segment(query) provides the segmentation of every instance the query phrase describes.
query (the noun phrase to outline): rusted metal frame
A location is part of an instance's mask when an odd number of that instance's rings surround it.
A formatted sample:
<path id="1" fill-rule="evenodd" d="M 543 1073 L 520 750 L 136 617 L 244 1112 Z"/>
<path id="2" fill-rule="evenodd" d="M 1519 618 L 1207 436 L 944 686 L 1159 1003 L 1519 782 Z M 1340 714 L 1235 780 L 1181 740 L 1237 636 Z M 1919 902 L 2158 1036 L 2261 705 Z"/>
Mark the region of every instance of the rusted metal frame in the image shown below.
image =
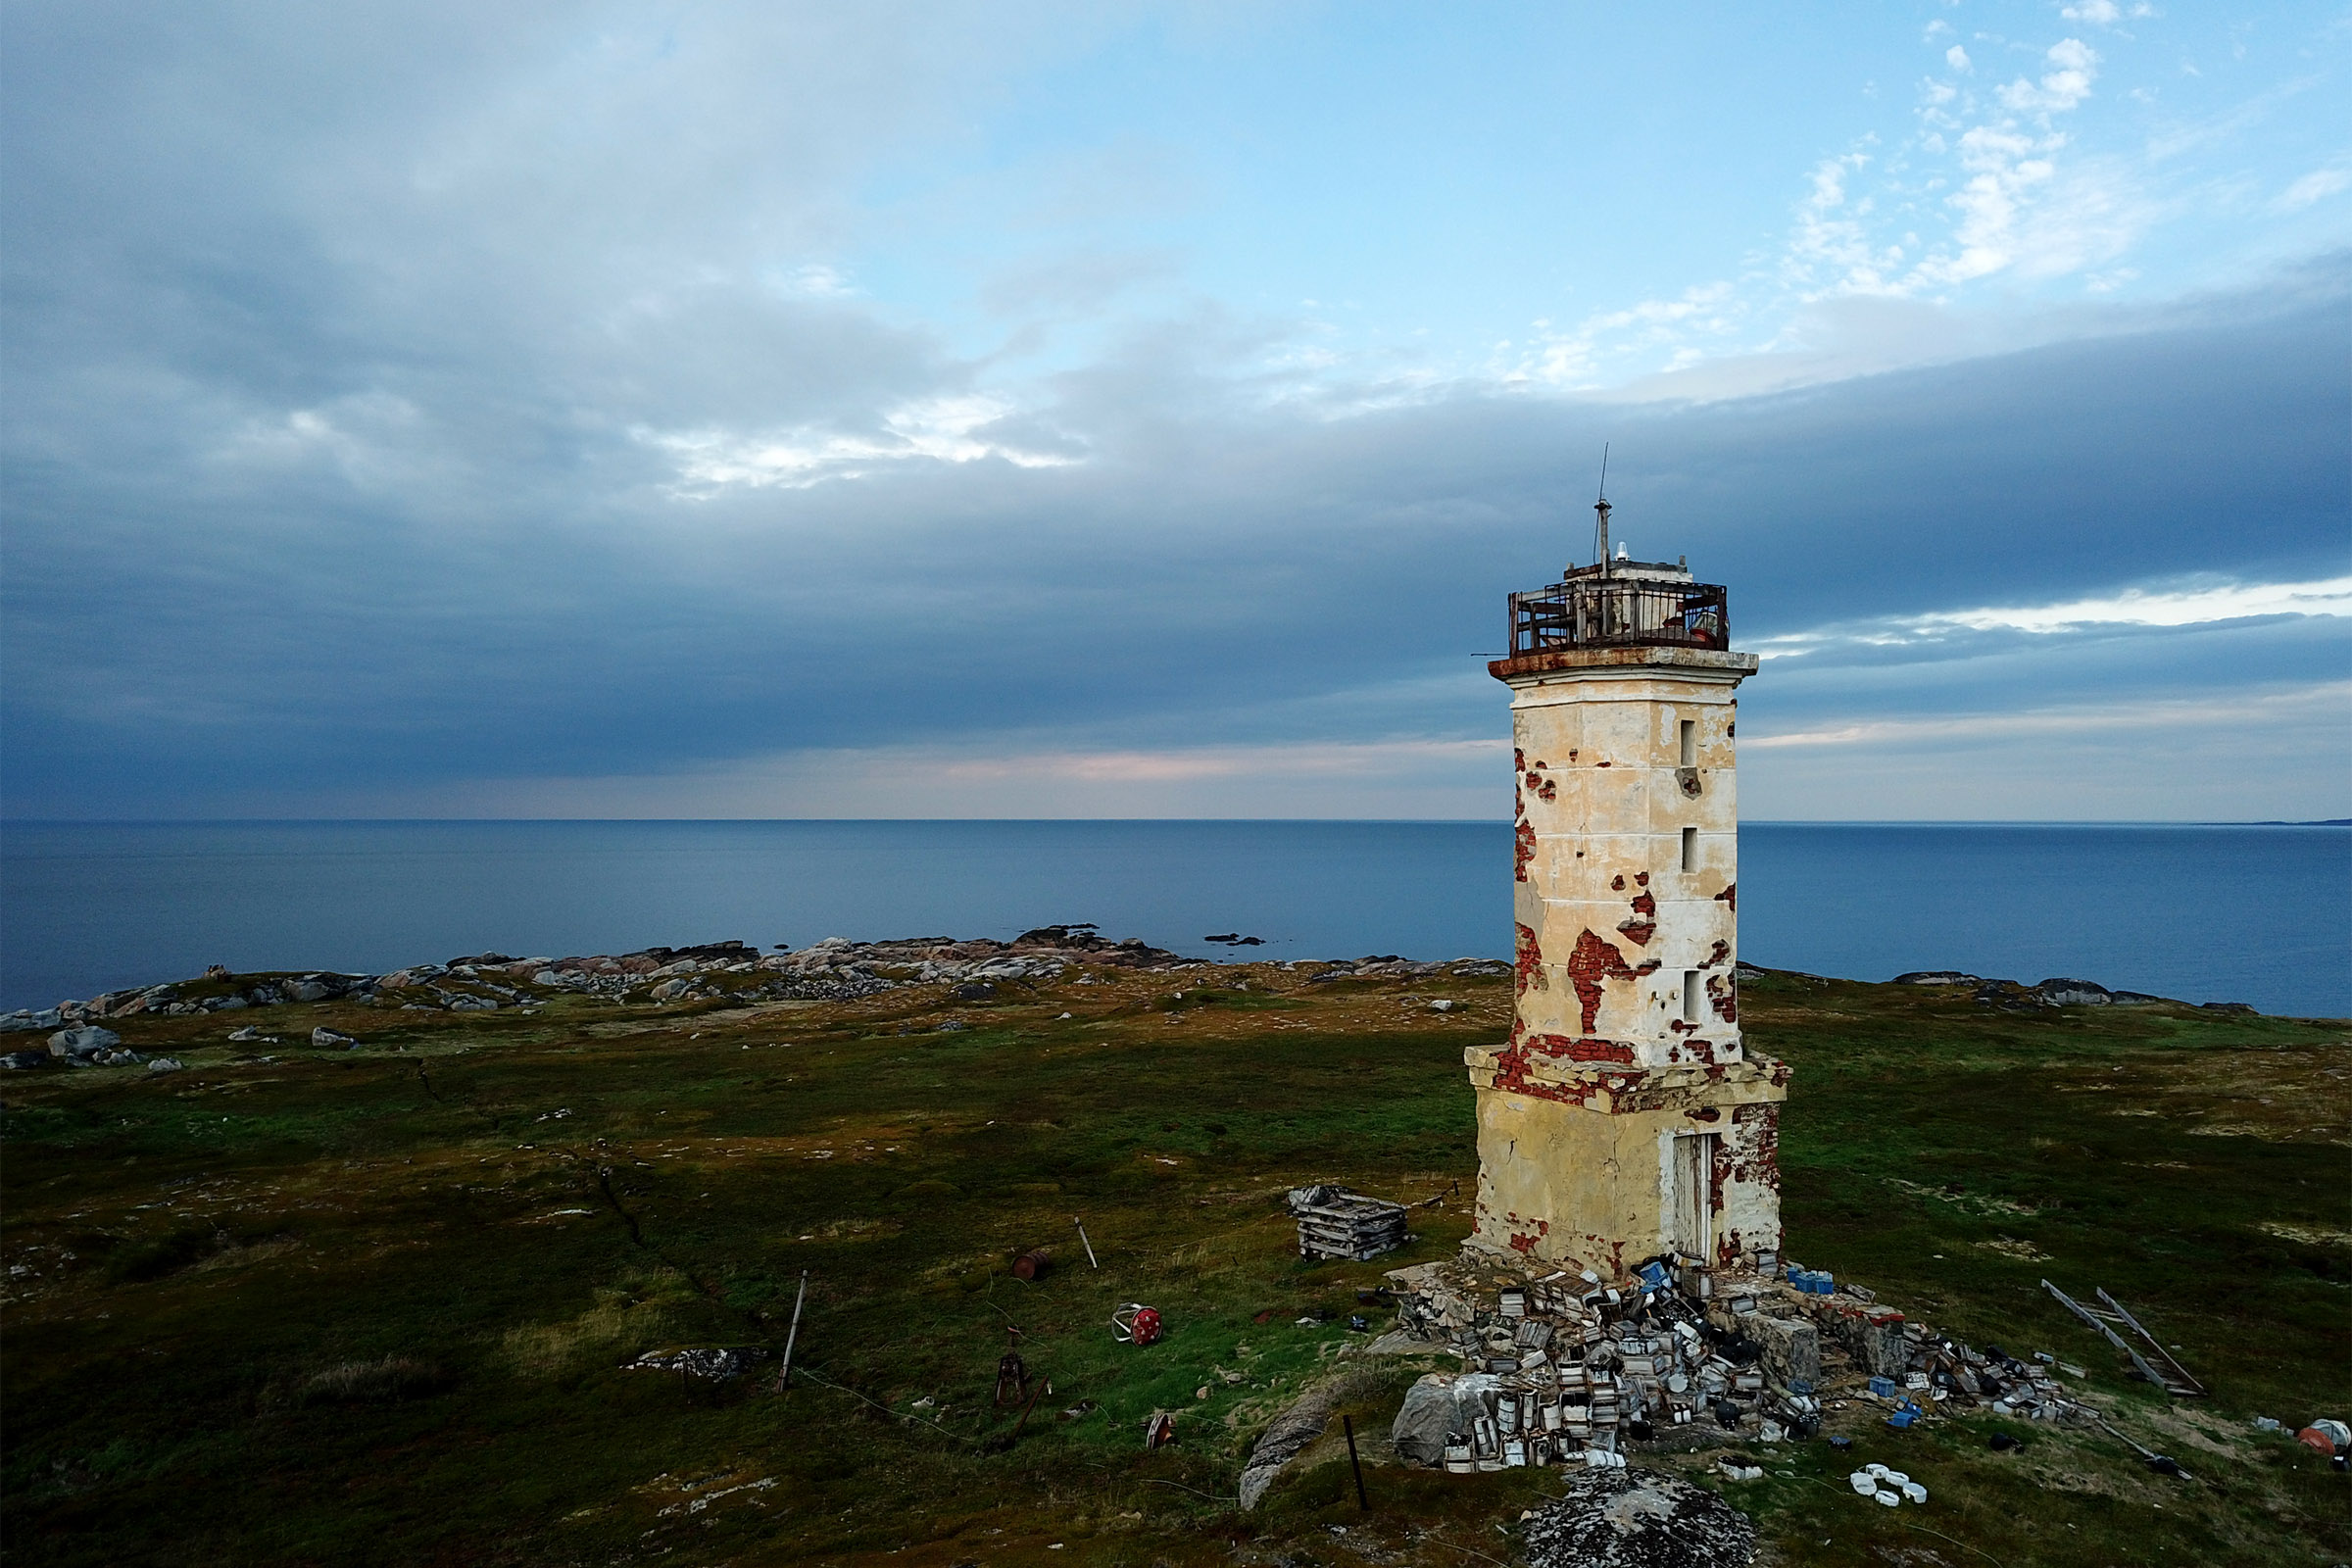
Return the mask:
<path id="1" fill-rule="evenodd" d="M 1622 585 L 1564 581 L 1546 588 L 1509 595 L 1508 646 L 1512 656 L 1583 647 L 1652 646 L 1729 647 L 1728 594 L 1721 585 Z"/>
<path id="2" fill-rule="evenodd" d="M 2156 1387 L 2170 1390 L 2171 1386 L 2137 1351 L 2095 1313 L 2073 1298 L 2045 1278 L 2041 1282 L 2045 1290 L 2083 1322 L 2107 1339 L 2113 1347 L 2124 1352 L 2143 1379 Z"/>
<path id="3" fill-rule="evenodd" d="M 2167 1386 L 2175 1392 L 2198 1397 L 2208 1396 L 2208 1392 L 2131 1312 L 2119 1303 L 2102 1288 L 2095 1288 L 2095 1293 L 2120 1320 L 2146 1341 L 2165 1364 L 2177 1374 L 2178 1382 L 2167 1380 Z"/>

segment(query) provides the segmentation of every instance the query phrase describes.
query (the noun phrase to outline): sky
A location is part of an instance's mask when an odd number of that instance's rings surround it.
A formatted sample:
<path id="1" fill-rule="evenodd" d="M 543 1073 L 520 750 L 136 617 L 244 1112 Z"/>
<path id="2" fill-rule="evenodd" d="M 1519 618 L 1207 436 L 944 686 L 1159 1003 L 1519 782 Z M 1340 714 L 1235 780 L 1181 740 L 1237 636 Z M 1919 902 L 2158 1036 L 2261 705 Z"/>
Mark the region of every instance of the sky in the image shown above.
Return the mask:
<path id="1" fill-rule="evenodd" d="M 1508 692 L 1489 676 L 1506 601 L 1587 555 L 1603 442 L 1619 538 L 1729 587 L 1734 642 L 1764 657 L 1741 695 L 1740 807 L 1751 819 L 2251 820 L 2352 816 L 2352 11 L 2340 4 L 1958 3 L 1689 6 L 1285 4 L 122 4 L 12 0 L 0 24 L 0 804 L 9 817 L 1507 817 Z"/>

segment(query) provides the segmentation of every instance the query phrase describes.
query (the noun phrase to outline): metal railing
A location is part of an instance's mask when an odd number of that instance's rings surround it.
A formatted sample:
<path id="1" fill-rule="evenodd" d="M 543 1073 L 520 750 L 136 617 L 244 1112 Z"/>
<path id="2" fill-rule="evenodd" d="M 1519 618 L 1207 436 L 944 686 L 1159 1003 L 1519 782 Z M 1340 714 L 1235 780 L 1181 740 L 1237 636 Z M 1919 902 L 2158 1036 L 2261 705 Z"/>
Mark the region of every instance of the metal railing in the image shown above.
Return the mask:
<path id="1" fill-rule="evenodd" d="M 1558 582 L 1544 589 L 1509 595 L 1509 658 L 1571 649 L 1621 646 L 1672 646 L 1724 650 L 1730 647 L 1727 593 L 1722 585 L 1599 580 Z"/>

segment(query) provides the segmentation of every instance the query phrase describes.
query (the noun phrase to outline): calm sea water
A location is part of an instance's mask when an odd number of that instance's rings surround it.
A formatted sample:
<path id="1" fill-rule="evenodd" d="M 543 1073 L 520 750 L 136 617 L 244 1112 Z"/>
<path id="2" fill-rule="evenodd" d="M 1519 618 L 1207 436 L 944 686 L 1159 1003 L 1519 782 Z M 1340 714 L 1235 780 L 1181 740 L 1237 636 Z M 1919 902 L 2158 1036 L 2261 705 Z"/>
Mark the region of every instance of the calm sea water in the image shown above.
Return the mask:
<path id="1" fill-rule="evenodd" d="M 34 1005 L 202 971 L 311 968 L 372 972 L 484 950 L 551 956 L 726 939 L 800 947 L 824 937 L 1009 936 L 1037 924 L 1086 921 L 1190 955 L 1220 954 L 1203 936 L 1234 931 L 1266 939 L 1251 957 L 1509 956 L 1509 828 L 1484 823 L 1149 821 L 1150 822 L 489 822 L 12 824 L 0 829 L 0 1006 Z M 2270 1013 L 2352 1016 L 2352 831 L 2327 828 L 2051 825 L 1761 825 L 1741 828 L 1741 956 L 1760 964 L 1868 980 L 1944 966 L 2030 981 L 2060 974 L 2194 1001 L 2244 1001 Z"/>

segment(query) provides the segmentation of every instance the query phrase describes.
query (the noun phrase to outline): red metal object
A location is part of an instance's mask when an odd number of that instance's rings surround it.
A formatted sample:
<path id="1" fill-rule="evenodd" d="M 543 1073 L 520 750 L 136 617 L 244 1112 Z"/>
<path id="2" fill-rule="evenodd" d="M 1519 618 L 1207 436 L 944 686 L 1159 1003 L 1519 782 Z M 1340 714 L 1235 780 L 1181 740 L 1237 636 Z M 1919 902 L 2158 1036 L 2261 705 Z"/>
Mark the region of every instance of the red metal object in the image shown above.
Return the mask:
<path id="1" fill-rule="evenodd" d="M 2296 1434 L 2298 1442 L 2324 1456 L 2332 1456 L 2337 1449 L 2330 1436 L 2315 1427 L 2307 1427 Z"/>
<path id="2" fill-rule="evenodd" d="M 1050 1271 L 1053 1262 L 1050 1254 L 1045 1249 L 1034 1249 L 1016 1256 L 1011 1265 L 1013 1274 L 1022 1281 L 1033 1281 L 1042 1277 Z"/>
<path id="3" fill-rule="evenodd" d="M 1112 1314 L 1111 1321 L 1115 1338 L 1121 1342 L 1145 1347 L 1154 1343 L 1161 1337 L 1163 1327 L 1160 1316 L 1155 1309 L 1141 1303 L 1125 1303 Z"/>

